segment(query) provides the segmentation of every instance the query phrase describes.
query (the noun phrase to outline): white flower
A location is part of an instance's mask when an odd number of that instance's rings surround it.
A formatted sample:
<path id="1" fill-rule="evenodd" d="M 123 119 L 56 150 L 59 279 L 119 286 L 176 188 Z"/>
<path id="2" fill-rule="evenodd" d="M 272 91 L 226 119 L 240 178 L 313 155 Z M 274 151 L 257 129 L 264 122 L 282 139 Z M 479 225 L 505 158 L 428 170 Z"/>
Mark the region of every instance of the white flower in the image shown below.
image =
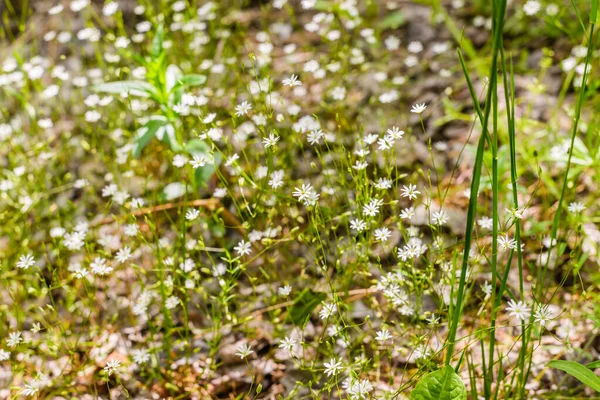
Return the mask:
<path id="1" fill-rule="evenodd" d="M 279 295 L 283 296 L 287 296 L 291 293 L 292 289 L 293 288 L 289 285 L 285 285 L 287 286 L 280 287 L 278 290 Z"/>
<path id="2" fill-rule="evenodd" d="M 106 4 L 105 5 L 102 11 L 105 16 L 111 16 L 118 10 L 119 6 L 119 4 L 115 2 L 110 2 Z"/>
<path id="3" fill-rule="evenodd" d="M 186 273 L 188 273 L 192 271 L 196 266 L 195 262 L 192 259 L 188 258 L 187 258 L 183 261 L 185 262 L 180 263 L 179 268 Z"/>
<path id="4" fill-rule="evenodd" d="M 403 219 L 412 219 L 412 218 L 416 213 L 414 207 L 410 207 L 402 210 L 399 216 Z"/>
<path id="5" fill-rule="evenodd" d="M 252 109 L 252 106 L 246 101 L 245 101 L 240 104 L 236 106 L 235 111 L 236 109 L 236 116 L 240 116 L 245 115 Z"/>
<path id="6" fill-rule="evenodd" d="M 298 198 L 299 201 L 302 201 L 310 197 L 313 192 L 314 194 L 314 189 L 311 184 L 302 184 L 301 187 L 297 187 L 294 189 L 293 196 Z"/>
<path id="7" fill-rule="evenodd" d="M 328 363 L 327 361 L 323 364 L 325 368 L 325 373 L 328 377 L 334 375 L 335 375 L 342 369 L 342 365 L 340 361 L 334 358 L 331 358 Z"/>
<path id="8" fill-rule="evenodd" d="M 541 7 L 541 5 L 539 1 L 535 0 L 530 0 L 525 3 L 523 7 L 523 12 L 524 10 L 525 14 L 531 16 L 536 14 L 540 11 Z"/>
<path id="9" fill-rule="evenodd" d="M 118 360 L 108 360 L 104 368 L 104 371 L 110 376 L 117 371 L 120 366 L 120 361 Z"/>
<path id="10" fill-rule="evenodd" d="M 374 232 L 374 236 L 377 242 L 384 242 L 388 240 L 391 235 L 391 231 L 388 228 L 384 227 L 385 228 L 376 229 Z"/>
<path id="11" fill-rule="evenodd" d="M 384 342 L 392 338 L 392 336 L 389 331 L 389 330 L 384 328 L 384 329 L 381 330 L 377 332 L 376 337 L 375 339 L 380 342 Z"/>
<path id="12" fill-rule="evenodd" d="M 106 259 L 101 257 L 96 257 L 92 263 L 90 264 L 90 268 L 92 272 L 93 273 L 101 276 L 105 276 L 113 271 L 113 268 L 107 265 L 106 264 Z"/>
<path id="13" fill-rule="evenodd" d="M 403 185 L 401 196 L 403 197 L 407 197 L 411 200 L 412 200 L 416 199 L 421 192 L 417 190 L 417 186 L 412 184 L 407 185 L 409 186 Z"/>
<path id="14" fill-rule="evenodd" d="M 486 229 L 491 229 L 493 225 L 493 219 L 486 216 L 484 216 L 478 220 L 477 223 L 481 228 Z"/>
<path id="15" fill-rule="evenodd" d="M 140 364 L 144 364 L 150 360 L 150 355 L 146 349 L 136 349 L 133 353 L 132 357 L 134 362 L 139 365 Z"/>
<path id="16" fill-rule="evenodd" d="M 392 186 L 392 180 L 385 178 L 380 178 L 375 185 L 376 188 L 381 190 L 390 189 Z"/>
<path id="17" fill-rule="evenodd" d="M 21 255 L 17 263 L 16 262 L 16 267 L 22 269 L 26 269 L 35 265 L 35 261 L 34 257 L 30 254 L 25 254 L 27 255 Z"/>
<path id="18" fill-rule="evenodd" d="M 213 157 L 209 155 L 207 156 L 194 155 L 192 160 L 189 162 L 195 170 L 196 169 L 202 167 L 206 166 L 205 165 L 213 163 L 214 161 Z"/>
<path id="19" fill-rule="evenodd" d="M 249 355 L 253 353 L 253 349 L 252 351 L 251 348 L 248 344 L 245 343 L 238 346 L 237 351 L 235 354 L 236 355 L 243 359 L 247 358 Z"/>
<path id="20" fill-rule="evenodd" d="M 263 143 L 265 148 L 274 147 L 280 139 L 280 137 L 271 133 L 270 132 L 269 136 L 262 139 L 262 143 Z"/>
<path id="21" fill-rule="evenodd" d="M 363 220 L 357 219 L 355 219 L 350 221 L 350 227 L 351 229 L 357 231 L 355 232 L 360 232 L 366 229 L 366 224 Z"/>
<path id="22" fill-rule="evenodd" d="M 415 348 L 412 354 L 412 358 L 416 360 L 427 358 L 429 356 L 430 352 L 429 348 L 426 345 L 422 344 Z"/>
<path id="23" fill-rule="evenodd" d="M 425 111 L 425 110 L 427 107 L 428 106 L 423 103 L 419 104 L 417 104 L 413 105 L 410 111 L 413 113 L 420 114 Z"/>
<path id="24" fill-rule="evenodd" d="M 312 145 L 318 144 L 321 138 L 323 138 L 324 134 L 322 130 L 318 129 L 319 130 L 314 130 L 310 132 L 307 136 L 307 141 Z"/>
<path id="25" fill-rule="evenodd" d="M 432 222 L 436 225 L 443 225 L 447 223 L 449 219 L 446 212 L 443 210 L 439 210 L 441 211 L 434 212 L 432 215 Z"/>
<path id="26" fill-rule="evenodd" d="M 244 240 L 241 240 L 234 248 L 235 251 L 241 256 L 250 254 L 252 252 L 251 247 L 251 243 Z"/>
<path id="27" fill-rule="evenodd" d="M 173 296 L 168 297 L 165 302 L 165 307 L 170 310 L 176 308 L 179 304 L 179 299 L 177 296 L 173 295 Z"/>
<path id="28" fill-rule="evenodd" d="M 13 348 L 17 346 L 22 342 L 23 342 L 22 333 L 19 331 L 15 332 L 13 332 L 9 333 L 9 337 L 6 340 L 6 342 L 9 347 Z"/>
<path id="29" fill-rule="evenodd" d="M 186 220 L 191 221 L 192 221 L 198 218 L 200 214 L 200 211 L 197 209 L 192 208 L 187 211 L 185 216 Z"/>
<path id="30" fill-rule="evenodd" d="M 380 208 L 383 203 L 383 199 L 371 199 L 369 203 L 363 206 L 363 213 L 368 216 L 374 217 L 375 216 L 380 212 Z"/>
<path id="31" fill-rule="evenodd" d="M 513 317 L 522 321 L 524 321 L 529 318 L 530 314 L 530 308 L 522 301 L 515 302 L 514 300 L 509 300 L 508 305 L 505 309 L 509 312 L 509 316 Z"/>
<path id="32" fill-rule="evenodd" d="M 286 337 L 280 341 L 279 348 L 286 350 L 290 352 L 293 352 L 294 348 L 298 345 L 298 341 L 291 337 Z"/>
<path id="33" fill-rule="evenodd" d="M 323 303 L 323 306 L 319 314 L 321 319 L 323 320 L 327 319 L 331 316 L 337 311 L 337 306 L 333 303 Z"/>
<path id="34" fill-rule="evenodd" d="M 25 396 L 34 396 L 40 389 L 41 384 L 40 377 L 38 376 L 29 382 L 24 385 L 24 386 L 19 393 L 20 395 Z"/>
<path id="35" fill-rule="evenodd" d="M 119 263 L 123 263 L 132 258 L 131 249 L 127 246 L 119 250 L 115 256 L 115 260 Z"/>
<path id="36" fill-rule="evenodd" d="M 573 202 L 569 204 L 568 209 L 570 212 L 575 214 L 580 213 L 587 208 L 582 204 L 584 203 L 578 202 Z"/>
<path id="37" fill-rule="evenodd" d="M 392 128 L 388 129 L 386 133 L 392 138 L 392 139 L 397 140 L 402 138 L 405 132 L 394 126 Z"/>
<path id="38" fill-rule="evenodd" d="M 515 239 L 512 239 L 507 236 L 509 235 L 505 235 L 498 238 L 498 243 L 501 249 L 504 250 L 510 249 L 515 250 L 517 249 L 517 243 Z"/>
<path id="39" fill-rule="evenodd" d="M 554 312 L 552 310 L 551 311 L 549 306 L 545 305 L 544 306 L 540 306 L 534 315 L 534 318 L 535 322 L 539 324 L 540 326 L 545 327 L 547 322 L 548 322 L 555 318 Z"/>
<path id="40" fill-rule="evenodd" d="M 173 157 L 173 161 L 172 163 L 175 167 L 180 168 L 187 164 L 188 163 L 188 159 L 187 157 L 183 155 L 178 154 Z"/>
<path id="41" fill-rule="evenodd" d="M 282 82 L 284 86 L 289 86 L 291 87 L 298 86 L 302 85 L 301 81 L 298 80 L 298 76 L 294 74 L 292 74 L 289 78 L 285 78 Z"/>

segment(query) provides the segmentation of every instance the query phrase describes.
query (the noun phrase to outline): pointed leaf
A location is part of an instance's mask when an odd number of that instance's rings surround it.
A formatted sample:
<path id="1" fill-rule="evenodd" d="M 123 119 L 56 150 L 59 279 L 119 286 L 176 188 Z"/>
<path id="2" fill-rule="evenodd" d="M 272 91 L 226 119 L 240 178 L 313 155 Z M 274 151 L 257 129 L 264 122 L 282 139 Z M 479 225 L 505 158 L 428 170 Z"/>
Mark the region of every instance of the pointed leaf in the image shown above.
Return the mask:
<path id="1" fill-rule="evenodd" d="M 586 367 L 590 369 L 595 369 L 600 368 L 600 360 L 599 360 L 586 364 Z"/>
<path id="2" fill-rule="evenodd" d="M 410 400 L 467 400 L 467 395 L 466 387 L 460 378 L 451 366 L 445 366 L 443 369 L 430 373 L 422 378 L 410 395 Z"/>
<path id="3" fill-rule="evenodd" d="M 405 19 L 403 13 L 400 11 L 395 11 L 387 16 L 378 24 L 378 28 L 382 30 L 391 29 L 397 29 L 405 24 Z"/>
<path id="4" fill-rule="evenodd" d="M 152 59 L 156 59 L 162 52 L 163 48 L 164 34 L 164 28 L 162 24 L 158 24 L 157 30 L 153 39 L 150 54 L 152 58 Z"/>
<path id="5" fill-rule="evenodd" d="M 155 95 L 156 91 L 152 85 L 144 81 L 128 80 L 122 81 L 108 82 L 96 85 L 92 89 L 98 92 L 119 94 L 124 92 L 135 96 L 144 97 L 148 97 Z"/>
<path id="6" fill-rule="evenodd" d="M 592 371 L 586 367 L 576 362 L 571 361 L 559 360 L 553 360 L 548 363 L 548 366 L 561 370 L 574 377 L 583 383 L 587 386 L 599 392 L 600 392 L 600 376 L 597 375 Z"/>
<path id="7" fill-rule="evenodd" d="M 172 64 L 167 67 L 166 74 L 165 79 L 166 77 L 166 88 L 168 93 L 170 93 L 173 89 L 182 76 L 181 70 L 175 65 Z"/>
<path id="8" fill-rule="evenodd" d="M 199 74 L 189 74 L 180 76 L 175 85 L 173 89 L 174 90 L 179 88 L 192 87 L 201 85 L 205 83 L 207 79 L 206 76 Z"/>

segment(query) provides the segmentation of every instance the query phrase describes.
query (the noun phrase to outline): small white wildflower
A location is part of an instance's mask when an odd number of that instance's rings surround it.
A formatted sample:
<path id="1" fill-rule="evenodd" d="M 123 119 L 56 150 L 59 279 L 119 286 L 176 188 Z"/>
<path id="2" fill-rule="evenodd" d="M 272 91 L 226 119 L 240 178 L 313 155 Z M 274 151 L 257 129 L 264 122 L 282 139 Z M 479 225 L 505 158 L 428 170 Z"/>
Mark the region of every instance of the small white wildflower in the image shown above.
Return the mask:
<path id="1" fill-rule="evenodd" d="M 191 221 L 192 221 L 198 218 L 200 214 L 200 211 L 197 209 L 192 208 L 187 211 L 185 216 L 186 220 Z"/>
<path id="2" fill-rule="evenodd" d="M 375 339 L 380 342 L 384 342 L 392 338 L 392 336 L 389 331 L 389 330 L 385 328 L 377 332 L 376 337 Z"/>
<path id="3" fill-rule="evenodd" d="M 249 345 L 245 343 L 238 346 L 237 351 L 235 354 L 236 355 L 243 359 L 247 358 L 249 355 L 253 353 L 253 351 Z"/>
<path id="4" fill-rule="evenodd" d="M 292 290 L 292 288 L 290 285 L 286 285 L 284 286 L 279 288 L 278 291 L 279 295 L 284 296 L 289 296 Z"/>
<path id="5" fill-rule="evenodd" d="M 505 309 L 509 312 L 509 316 L 513 317 L 522 321 L 524 321 L 529 318 L 530 314 L 530 307 L 528 306 L 522 301 L 515 302 L 514 300 L 509 300 L 508 305 Z"/>
<path id="6" fill-rule="evenodd" d="M 423 103 L 419 104 L 417 104 L 413 105 L 410 111 L 413 113 L 420 114 L 424 112 L 427 107 L 428 106 Z"/>
<path id="7" fill-rule="evenodd" d="M 293 74 L 288 78 L 284 78 L 282 82 L 284 86 L 295 87 L 293 86 L 298 86 L 302 85 L 301 81 L 298 80 L 298 76 Z"/>
<path id="8" fill-rule="evenodd" d="M 235 251 L 241 256 L 250 254 L 252 252 L 251 247 L 251 243 L 244 240 L 241 240 L 234 248 Z"/>
<path id="9" fill-rule="evenodd" d="M 115 374 L 120 366 L 120 361 L 118 360 L 108 360 L 104 368 L 104 370 L 110 377 L 114 372 Z"/>
<path id="10" fill-rule="evenodd" d="M 21 255 L 19 259 L 16 264 L 16 267 L 20 269 L 26 269 L 35 265 L 35 261 L 34 257 L 30 254 L 25 254 L 27 255 Z"/>

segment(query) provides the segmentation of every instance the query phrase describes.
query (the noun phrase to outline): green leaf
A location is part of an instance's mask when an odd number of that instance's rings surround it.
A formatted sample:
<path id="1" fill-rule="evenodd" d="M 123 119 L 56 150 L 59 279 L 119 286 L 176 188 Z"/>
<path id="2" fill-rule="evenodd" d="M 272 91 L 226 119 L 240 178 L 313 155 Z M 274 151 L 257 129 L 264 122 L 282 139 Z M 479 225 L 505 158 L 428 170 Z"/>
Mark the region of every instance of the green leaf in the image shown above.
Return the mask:
<path id="1" fill-rule="evenodd" d="M 590 23 L 594 24 L 598 24 L 600 21 L 600 15 L 598 12 L 598 0 L 592 0 L 591 3 Z"/>
<path id="2" fill-rule="evenodd" d="M 215 172 L 217 167 L 219 166 L 222 160 L 221 154 L 216 153 L 213 157 L 215 162 L 207 164 L 203 167 L 196 168 L 194 172 L 193 181 L 195 189 L 201 186 L 206 186 L 206 184 Z M 207 157 L 211 157 L 209 145 L 205 142 L 199 139 L 193 139 L 186 144 L 185 151 L 192 156 Z"/>
<path id="3" fill-rule="evenodd" d="M 181 151 L 182 149 L 175 137 L 175 131 L 173 125 L 164 116 L 157 115 L 150 117 L 150 119 L 136 132 L 135 145 L 133 151 L 134 157 L 139 157 L 143 149 L 150 141 L 154 137 L 170 145 L 171 149 L 175 151 Z"/>
<path id="4" fill-rule="evenodd" d="M 405 24 L 405 19 L 401 11 L 395 11 L 387 16 L 380 22 L 379 22 L 377 26 L 380 30 L 393 29 L 397 29 Z"/>
<path id="5" fill-rule="evenodd" d="M 144 81 L 128 80 L 122 81 L 108 82 L 96 85 L 92 87 L 93 90 L 98 92 L 119 94 L 124 92 L 134 96 L 145 97 L 155 96 L 156 92 L 155 88 L 150 84 Z"/>
<path id="6" fill-rule="evenodd" d="M 599 360 L 586 364 L 586 367 L 590 369 L 595 369 L 600 368 L 600 360 Z"/>
<path id="7" fill-rule="evenodd" d="M 206 76 L 199 74 L 187 74 L 179 77 L 172 90 L 182 87 L 192 87 L 201 85 L 205 83 L 207 79 Z"/>
<path id="8" fill-rule="evenodd" d="M 207 143 L 199 139 L 193 139 L 186 143 L 185 149 L 190 155 L 195 156 L 205 156 L 210 155 L 210 149 Z"/>
<path id="9" fill-rule="evenodd" d="M 443 369 L 430 373 L 423 377 L 416 386 L 409 396 L 411 400 L 467 400 L 467 392 L 464 384 L 451 366 L 445 366 Z"/>
<path id="10" fill-rule="evenodd" d="M 213 155 L 214 163 L 207 163 L 205 166 L 194 169 L 193 183 L 195 188 L 205 186 L 215 172 L 223 159 L 219 153 Z M 211 157 L 209 145 L 205 142 L 199 139 L 193 139 L 186 144 L 185 150 L 192 156 L 207 157 Z"/>
<path id="11" fill-rule="evenodd" d="M 583 383 L 587 386 L 599 392 L 600 392 L 600 377 L 598 376 L 592 371 L 584 366 L 576 362 L 561 360 L 553 360 L 548 363 L 548 366 L 561 370 L 574 377 Z"/>
<path id="12" fill-rule="evenodd" d="M 305 288 L 296 299 L 287 316 L 287 321 L 299 326 L 303 325 L 307 320 L 314 309 L 327 298 L 326 294 L 320 292 L 316 292 L 309 288 Z"/>
<path id="13" fill-rule="evenodd" d="M 157 30 L 153 39 L 152 42 L 150 54 L 152 59 L 156 59 L 162 52 L 163 48 L 164 34 L 164 28 L 162 24 L 158 24 Z"/>

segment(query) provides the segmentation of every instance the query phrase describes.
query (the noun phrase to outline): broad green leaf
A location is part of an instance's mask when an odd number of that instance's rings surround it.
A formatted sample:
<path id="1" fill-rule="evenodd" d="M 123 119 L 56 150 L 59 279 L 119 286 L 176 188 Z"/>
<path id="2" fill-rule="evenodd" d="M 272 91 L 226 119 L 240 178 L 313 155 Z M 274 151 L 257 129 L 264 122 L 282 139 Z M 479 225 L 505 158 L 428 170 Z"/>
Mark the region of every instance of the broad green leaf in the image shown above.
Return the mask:
<path id="1" fill-rule="evenodd" d="M 594 162 L 589 150 L 584 143 L 580 138 L 576 137 L 574 141 L 571 163 L 584 166 L 591 166 Z M 549 156 L 553 162 L 558 162 L 567 163 L 568 159 L 569 151 L 564 151 L 557 155 Z"/>
<path id="2" fill-rule="evenodd" d="M 583 383 L 587 386 L 599 392 L 600 392 L 600 377 L 597 375 L 587 367 L 576 362 L 571 361 L 559 360 L 553 360 L 548 363 L 548 366 L 561 370 L 574 377 Z"/>
<path id="3" fill-rule="evenodd" d="M 158 24 L 157 30 L 153 39 L 152 42 L 150 54 L 152 59 L 156 59 L 162 52 L 163 48 L 164 34 L 164 28 L 162 24 Z"/>
<path id="4" fill-rule="evenodd" d="M 205 83 L 207 78 L 203 75 L 199 74 L 188 74 L 180 77 L 175 84 L 173 90 L 174 90 L 180 87 L 192 87 L 201 85 Z"/>
<path id="5" fill-rule="evenodd" d="M 296 299 L 287 316 L 288 321 L 300 326 L 304 324 L 314 309 L 322 302 L 326 299 L 326 294 L 320 292 L 316 292 L 309 288 L 305 288 Z"/>
<path id="6" fill-rule="evenodd" d="M 590 23 L 595 24 L 596 24 L 600 23 L 600 15 L 598 12 L 598 5 L 599 1 L 597 0 L 592 0 L 591 3 Z"/>
<path id="7" fill-rule="evenodd" d="M 150 141 L 154 137 L 170 145 L 171 149 L 174 151 L 181 151 L 182 149 L 175 136 L 175 130 L 172 124 L 164 116 L 157 115 L 150 117 L 150 119 L 136 132 L 135 145 L 133 151 L 133 156 L 138 157 L 143 149 Z"/>
<path id="8" fill-rule="evenodd" d="M 194 183 L 195 187 L 206 186 L 206 184 L 215 172 L 217 168 L 221 162 L 221 154 L 214 154 L 214 162 L 206 165 L 204 167 L 200 167 L 195 169 L 194 178 Z"/>
<path id="9" fill-rule="evenodd" d="M 444 368 L 426 375 L 420 380 L 410 395 L 411 400 L 467 400 L 467 392 L 464 384 L 451 366 L 445 366 Z"/>
<path id="10" fill-rule="evenodd" d="M 153 137 L 157 136 L 157 132 L 162 129 L 164 129 L 164 126 L 168 123 L 167 119 L 161 116 L 152 116 L 142 127 L 137 130 L 136 135 L 133 152 L 134 157 L 139 157 L 143 149 L 150 141 Z"/>
<path id="11" fill-rule="evenodd" d="M 190 155 L 195 156 L 206 156 L 210 155 L 210 149 L 207 143 L 199 139 L 193 139 L 186 143 L 185 149 Z"/>
<path id="12" fill-rule="evenodd" d="M 167 67 L 165 79 L 166 79 L 166 87 L 167 93 L 171 93 L 176 84 L 180 79 L 182 77 L 182 73 L 180 69 L 175 65 L 172 64 Z"/>
<path id="13" fill-rule="evenodd" d="M 194 172 L 193 182 L 196 189 L 201 186 L 205 186 L 208 181 L 212 176 L 221 162 L 221 157 L 218 153 L 213 156 L 211 156 L 209 145 L 205 142 L 199 139 L 193 139 L 186 144 L 185 151 L 192 156 L 205 157 L 214 157 L 214 162 L 205 164 L 205 166 L 196 168 Z"/>
<path id="14" fill-rule="evenodd" d="M 387 16 L 377 25 L 379 29 L 383 30 L 390 29 L 397 29 L 405 24 L 405 19 L 401 11 L 395 11 Z"/>
<path id="15" fill-rule="evenodd" d="M 600 360 L 599 360 L 586 364 L 586 367 L 590 369 L 595 369 L 600 368 Z"/>
<path id="16" fill-rule="evenodd" d="M 154 136 L 155 132 L 151 130 L 148 126 L 143 126 L 137 130 L 135 140 L 134 147 L 132 152 L 134 157 L 139 157 L 142 151 L 147 145 Z"/>
<path id="17" fill-rule="evenodd" d="M 149 97 L 155 95 L 156 92 L 154 87 L 150 84 L 146 82 L 142 81 L 131 80 L 121 81 L 109 82 L 96 85 L 91 88 L 98 92 L 110 93 L 119 94 L 124 92 L 134 96 L 145 97 Z"/>

